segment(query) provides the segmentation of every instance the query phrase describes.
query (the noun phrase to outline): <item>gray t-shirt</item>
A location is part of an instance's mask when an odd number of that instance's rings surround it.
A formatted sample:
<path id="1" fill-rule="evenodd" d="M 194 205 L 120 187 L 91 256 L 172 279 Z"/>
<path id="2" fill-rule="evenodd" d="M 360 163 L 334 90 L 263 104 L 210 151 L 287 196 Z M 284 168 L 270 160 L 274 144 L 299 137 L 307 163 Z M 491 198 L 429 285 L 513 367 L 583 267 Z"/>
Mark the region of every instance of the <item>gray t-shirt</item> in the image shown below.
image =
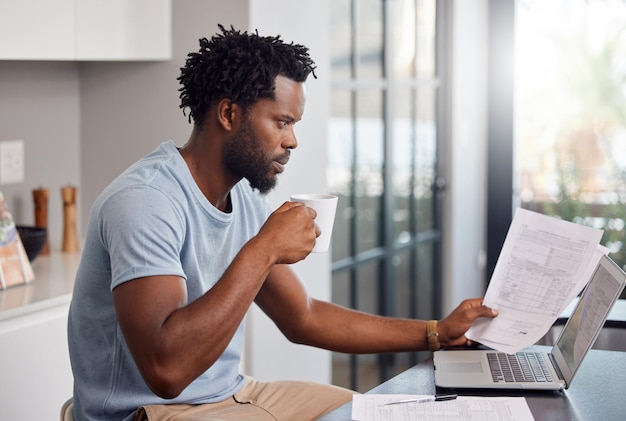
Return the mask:
<path id="1" fill-rule="evenodd" d="M 159 398 L 148 388 L 138 370 L 120 330 L 114 309 L 112 291 L 116 286 L 140 277 L 159 275 L 176 275 L 185 279 L 189 303 L 199 298 L 216 283 L 244 244 L 257 233 L 271 212 L 268 201 L 250 187 L 245 178 L 231 190 L 232 213 L 224 213 L 213 207 L 200 191 L 174 143 L 169 140 L 132 166 L 109 185 L 96 200 L 90 214 L 84 247 L 69 312 L 68 331 L 70 355 L 74 377 L 74 410 L 78 420 L 130 420 L 139 406 L 152 404 L 205 403 L 224 400 L 243 386 L 243 378 L 239 372 L 243 335 L 243 323 L 218 361 L 174 399 L 166 400 Z"/>

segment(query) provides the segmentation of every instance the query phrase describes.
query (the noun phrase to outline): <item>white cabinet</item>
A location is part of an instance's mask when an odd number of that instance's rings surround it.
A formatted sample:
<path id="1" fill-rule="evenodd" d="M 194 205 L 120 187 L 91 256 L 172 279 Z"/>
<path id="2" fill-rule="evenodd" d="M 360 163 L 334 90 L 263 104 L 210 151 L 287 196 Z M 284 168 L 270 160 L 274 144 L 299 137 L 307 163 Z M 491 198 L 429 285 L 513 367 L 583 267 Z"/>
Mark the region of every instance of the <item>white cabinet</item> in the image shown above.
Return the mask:
<path id="1" fill-rule="evenodd" d="M 76 17 L 76 54 L 78 60 L 168 60 L 171 56 L 171 0 L 77 0 Z"/>
<path id="2" fill-rule="evenodd" d="M 0 417 L 5 420 L 28 420 L 55 421 L 59 419 L 60 408 L 64 401 L 72 396 L 73 379 L 70 365 L 66 333 L 68 305 L 62 305 L 0 322 L 0 371 L 2 375 L 0 382 Z"/>
<path id="3" fill-rule="evenodd" d="M 67 319 L 76 270 L 81 256 L 77 253 L 70 254 L 52 253 L 48 256 L 38 256 L 33 262 L 33 269 L 36 278 L 34 282 L 0 291 L 0 420 L 22 420 L 55 421 L 59 420 L 60 408 L 65 401 L 72 396 L 73 382 L 67 339 Z"/>
<path id="4" fill-rule="evenodd" d="M 74 58 L 75 54 L 74 40 L 75 36 L 75 0 L 5 0 L 0 2 L 0 59 L 28 60 L 35 59 L 49 60 L 53 59 L 70 60 Z"/>
<path id="5" fill-rule="evenodd" d="M 168 60 L 171 56 L 171 0 L 2 0 L 0 4 L 0 60 L 82 60 L 86 61 L 105 60 Z"/>

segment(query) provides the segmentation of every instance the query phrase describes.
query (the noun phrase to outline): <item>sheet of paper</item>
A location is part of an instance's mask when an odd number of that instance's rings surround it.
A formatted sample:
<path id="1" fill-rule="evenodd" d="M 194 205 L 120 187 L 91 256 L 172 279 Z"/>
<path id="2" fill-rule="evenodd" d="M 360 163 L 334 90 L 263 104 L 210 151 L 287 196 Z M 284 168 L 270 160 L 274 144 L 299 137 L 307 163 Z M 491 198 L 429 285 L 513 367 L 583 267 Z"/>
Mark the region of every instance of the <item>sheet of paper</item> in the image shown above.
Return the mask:
<path id="1" fill-rule="evenodd" d="M 494 319 L 479 319 L 465 335 L 470 339 L 506 353 L 514 353 L 537 342 L 545 334 L 571 301 L 578 295 L 588 281 L 602 254 L 608 254 L 608 249 L 598 245 L 604 231 L 522 209 L 517 209 L 507 235 L 484 299 L 484 304 L 498 310 L 500 314 Z"/>
<path id="2" fill-rule="evenodd" d="M 459 397 L 454 400 L 437 402 L 419 403 L 412 402 L 393 405 L 383 405 L 388 402 L 405 399 L 425 397 L 421 395 L 398 395 L 365 394 L 361 395 L 355 395 L 353 399 L 351 420 L 356 421 L 411 421 L 415 420 L 436 421 L 468 421 L 477 420 L 530 421 L 534 419 L 526 401 L 524 397 Z"/>

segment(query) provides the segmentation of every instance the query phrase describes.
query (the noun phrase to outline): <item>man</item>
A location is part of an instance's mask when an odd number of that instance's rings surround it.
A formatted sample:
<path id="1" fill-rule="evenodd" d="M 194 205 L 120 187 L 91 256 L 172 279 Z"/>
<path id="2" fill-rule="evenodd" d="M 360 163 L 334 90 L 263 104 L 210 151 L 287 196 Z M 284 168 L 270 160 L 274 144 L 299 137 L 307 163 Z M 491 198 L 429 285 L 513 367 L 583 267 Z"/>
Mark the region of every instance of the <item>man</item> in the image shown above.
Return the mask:
<path id="1" fill-rule="evenodd" d="M 320 232 L 315 223 L 315 212 L 300 203 L 285 203 L 272 213 L 264 194 L 272 189 L 297 143 L 293 127 L 303 116 L 305 100 L 304 82 L 316 67 L 304 46 L 284 43 L 279 37 L 264 37 L 221 27 L 221 32 L 210 39 L 201 39 L 199 52 L 189 54 L 185 67 L 181 69 L 181 106 L 195 122 L 189 139 L 182 149 L 167 141 L 128 169 L 100 194 L 92 208 L 69 316 L 69 344 L 74 377 L 74 413 L 77 420 L 186 419 L 313 420 L 350 400 L 353 392 L 333 386 L 300 382 L 260 382 L 239 373 L 244 315 L 254 301 L 291 341 L 346 353 L 371 353 L 428 349 L 427 322 L 385 318 L 357 312 L 311 298 L 288 265 L 304 259 L 311 251 Z M 452 314 L 438 323 L 438 338 L 442 346 L 466 345 L 465 333 L 476 318 L 496 316 L 476 299 L 463 302 Z"/>

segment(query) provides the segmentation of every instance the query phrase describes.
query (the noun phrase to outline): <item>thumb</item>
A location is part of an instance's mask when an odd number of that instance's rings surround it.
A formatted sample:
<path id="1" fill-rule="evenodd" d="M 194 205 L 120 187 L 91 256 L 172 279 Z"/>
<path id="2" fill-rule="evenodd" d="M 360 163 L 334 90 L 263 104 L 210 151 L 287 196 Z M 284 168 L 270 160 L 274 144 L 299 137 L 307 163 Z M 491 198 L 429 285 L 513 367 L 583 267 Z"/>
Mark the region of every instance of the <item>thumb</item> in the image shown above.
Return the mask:
<path id="1" fill-rule="evenodd" d="M 485 306 L 481 306 L 480 311 L 480 316 L 485 317 L 493 318 L 497 316 L 499 314 L 498 310 Z"/>

